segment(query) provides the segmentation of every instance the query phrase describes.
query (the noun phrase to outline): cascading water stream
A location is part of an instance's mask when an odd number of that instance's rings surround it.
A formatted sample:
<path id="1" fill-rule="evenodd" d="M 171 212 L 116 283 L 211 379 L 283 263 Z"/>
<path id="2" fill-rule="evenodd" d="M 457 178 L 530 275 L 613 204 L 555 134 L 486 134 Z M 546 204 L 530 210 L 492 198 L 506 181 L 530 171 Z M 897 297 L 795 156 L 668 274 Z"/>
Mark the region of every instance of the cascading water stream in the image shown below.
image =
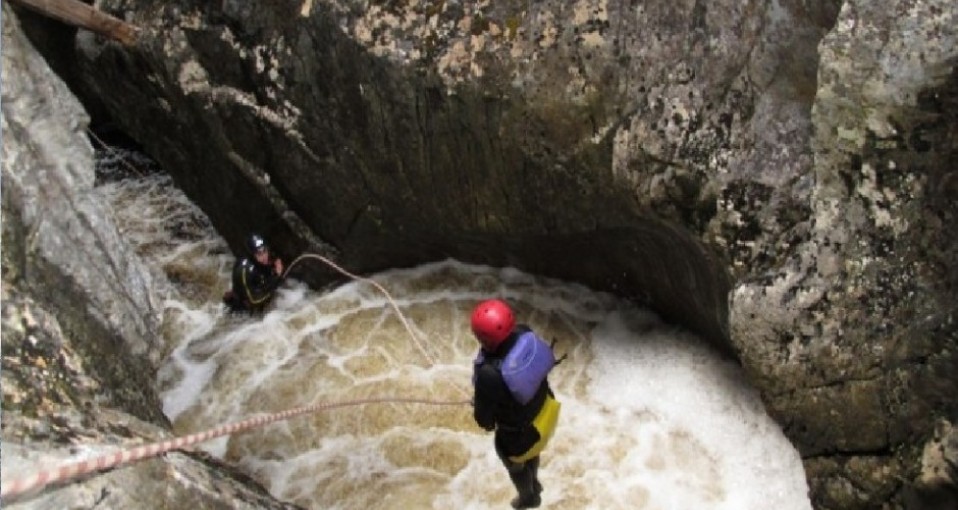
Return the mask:
<path id="1" fill-rule="evenodd" d="M 394 298 L 427 352 L 422 353 L 382 293 L 367 283 L 353 282 L 326 293 L 315 293 L 293 279 L 286 282 L 265 316 L 225 316 L 218 299 L 228 284 L 232 257 L 206 220 L 163 175 L 156 174 L 103 183 L 98 189 L 115 207 L 118 223 L 154 268 L 164 300 L 164 335 L 168 356 L 157 378 L 165 410 L 180 435 L 257 415 L 325 401 L 388 396 L 453 400 L 468 397 L 475 342 L 468 327 L 468 315 L 476 301 L 495 295 L 515 303 L 520 321 L 532 325 L 547 339 L 557 338 L 556 352 L 570 354 L 550 378 L 563 408 L 555 438 L 542 456 L 543 509 L 810 509 L 802 463 L 736 365 L 723 359 L 694 336 L 660 322 L 654 314 L 578 285 L 545 279 L 514 270 L 467 265 L 452 260 L 372 275 Z M 383 404 L 341 409 L 295 418 L 246 433 L 205 443 L 201 447 L 249 472 L 277 497 L 310 508 L 507 508 L 514 491 L 492 448 L 492 436 L 473 424 L 470 407 L 433 407 L 411 404 Z"/>

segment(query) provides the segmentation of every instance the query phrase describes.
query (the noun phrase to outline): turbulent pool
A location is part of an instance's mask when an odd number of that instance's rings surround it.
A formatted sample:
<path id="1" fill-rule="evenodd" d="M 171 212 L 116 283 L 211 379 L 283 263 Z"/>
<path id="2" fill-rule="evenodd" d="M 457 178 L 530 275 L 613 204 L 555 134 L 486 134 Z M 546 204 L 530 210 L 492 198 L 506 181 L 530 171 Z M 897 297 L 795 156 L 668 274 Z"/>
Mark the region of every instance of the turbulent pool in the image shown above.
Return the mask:
<path id="1" fill-rule="evenodd" d="M 515 305 L 519 319 L 556 343 L 557 352 L 569 356 L 549 377 L 563 407 L 556 435 L 542 456 L 543 509 L 810 509 L 800 457 L 774 423 L 736 365 L 720 357 L 695 336 L 660 321 L 653 313 L 575 284 L 542 278 L 512 269 L 468 265 L 451 260 L 369 276 L 389 292 L 359 280 L 319 294 L 292 279 L 284 284 L 266 315 L 255 317 L 225 315 L 218 298 L 228 285 L 232 257 L 203 215 L 162 175 L 154 174 L 102 183 L 98 189 L 114 207 L 119 226 L 154 270 L 157 292 L 163 300 L 163 330 L 167 356 L 156 381 L 176 433 L 183 435 L 260 415 L 307 405 L 386 397 L 465 402 L 470 396 L 471 363 L 477 347 L 468 326 L 469 311 L 481 298 L 503 297 Z M 469 405 L 443 406 L 403 403 L 379 403 L 325 410 L 205 443 L 202 448 L 244 469 L 281 499 L 313 509 L 507 508 L 514 491 L 492 448 L 492 436 L 474 425 Z M 307 258 L 301 264 L 321 263 Z"/>

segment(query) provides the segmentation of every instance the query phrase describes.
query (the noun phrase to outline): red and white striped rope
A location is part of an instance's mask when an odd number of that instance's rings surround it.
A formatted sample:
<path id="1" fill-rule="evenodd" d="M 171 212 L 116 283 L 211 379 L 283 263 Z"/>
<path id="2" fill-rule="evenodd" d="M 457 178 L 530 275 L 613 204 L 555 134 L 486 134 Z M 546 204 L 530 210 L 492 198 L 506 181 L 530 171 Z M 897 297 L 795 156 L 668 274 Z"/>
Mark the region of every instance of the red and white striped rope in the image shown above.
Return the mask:
<path id="1" fill-rule="evenodd" d="M 197 433 L 165 441 L 141 446 L 87 460 L 67 463 L 53 469 L 43 470 L 26 477 L 4 482 L 0 491 L 0 499 L 17 496 L 35 489 L 41 489 L 51 484 L 66 481 L 87 474 L 100 471 L 139 460 L 156 456 L 162 453 L 191 446 L 218 437 L 246 431 L 265 425 L 301 415 L 330 409 L 381 403 L 402 403 L 444 406 L 469 405 L 469 400 L 444 401 L 405 397 L 373 397 L 369 398 L 311 405 L 291 409 L 278 413 L 260 416 Z"/>
<path id="2" fill-rule="evenodd" d="M 92 459 L 64 464 L 54 469 L 40 471 L 29 476 L 4 482 L 0 491 L 0 498 L 15 497 L 35 489 L 41 489 L 51 484 L 65 481 L 87 474 L 159 455 L 171 450 L 180 449 L 218 437 L 248 430 L 300 415 L 329 409 L 378 403 L 414 403 L 430 405 L 470 405 L 470 400 L 444 401 L 399 397 L 380 397 L 306 406 L 292 409 L 278 413 L 256 417 L 202 432 L 170 440 L 137 447 Z M 362 277 L 349 272 L 326 258 L 317 254 L 307 253 L 299 256 L 286 268 L 284 278 L 299 261 L 309 258 L 317 259 L 350 278 L 370 283 L 383 293 L 393 308 L 422 355 L 433 365 L 435 361 L 422 346 L 418 337 L 387 290 L 374 280 Z M 467 393 L 460 387 L 455 388 L 462 393 Z"/>

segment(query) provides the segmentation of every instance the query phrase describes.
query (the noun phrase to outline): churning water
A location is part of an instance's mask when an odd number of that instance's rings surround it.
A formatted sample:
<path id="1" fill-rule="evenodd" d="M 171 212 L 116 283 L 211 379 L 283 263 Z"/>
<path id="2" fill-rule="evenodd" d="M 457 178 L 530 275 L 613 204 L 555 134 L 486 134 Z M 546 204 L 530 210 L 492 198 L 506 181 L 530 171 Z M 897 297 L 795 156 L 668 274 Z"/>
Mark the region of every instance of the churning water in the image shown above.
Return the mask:
<path id="1" fill-rule="evenodd" d="M 798 454 L 769 416 L 737 366 L 723 359 L 695 336 L 661 323 L 653 313 L 578 285 L 546 279 L 517 271 L 447 261 L 370 276 L 388 291 L 402 315 L 380 290 L 366 282 L 354 282 L 320 294 L 295 281 L 287 280 L 267 314 L 254 318 L 225 315 L 218 299 L 227 286 L 233 258 L 203 216 L 164 176 L 154 174 L 102 184 L 99 189 L 114 206 L 119 225 L 154 269 L 158 292 L 162 294 L 166 359 L 157 380 L 166 412 L 180 436 L 298 406 L 376 397 L 395 397 L 462 402 L 470 397 L 471 363 L 477 347 L 467 325 L 470 310 L 481 298 L 504 297 L 516 306 L 518 318 L 556 342 L 557 353 L 569 356 L 549 377 L 563 406 L 556 434 L 542 456 L 543 509 L 810 509 L 806 482 Z M 302 416 L 200 446 L 244 469 L 267 487 L 276 497 L 313 509 L 507 508 L 514 491 L 492 448 L 492 436 L 474 425 L 469 405 L 445 406 L 390 403 L 340 408 Z"/>

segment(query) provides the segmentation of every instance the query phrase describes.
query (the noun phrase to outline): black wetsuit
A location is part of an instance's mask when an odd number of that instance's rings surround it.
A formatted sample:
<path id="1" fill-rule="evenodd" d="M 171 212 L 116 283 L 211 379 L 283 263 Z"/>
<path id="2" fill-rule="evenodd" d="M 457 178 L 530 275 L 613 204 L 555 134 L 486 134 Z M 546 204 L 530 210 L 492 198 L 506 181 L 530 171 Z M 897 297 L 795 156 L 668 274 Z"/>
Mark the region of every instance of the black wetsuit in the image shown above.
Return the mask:
<path id="1" fill-rule="evenodd" d="M 540 438 L 540 434 L 531 423 L 541 410 L 547 395 L 553 395 L 547 379 L 543 380 L 532 399 L 525 405 L 518 402 L 511 394 L 502 376 L 500 368 L 504 358 L 514 346 L 519 336 L 530 329 L 519 324 L 494 353 L 483 352 L 483 362 L 474 367 L 475 394 L 474 399 L 474 418 L 478 425 L 486 430 L 495 430 L 495 447 L 498 455 L 509 472 L 510 477 L 519 492 L 520 500 L 528 502 L 538 499 L 542 488 L 537 478 L 539 456 L 521 464 L 513 463 L 508 457 L 520 456 L 529 450 Z"/>
<path id="2" fill-rule="evenodd" d="M 250 258 L 245 258 L 236 260 L 232 274 L 232 291 L 227 293 L 223 301 L 234 311 L 240 311 L 257 312 L 262 311 L 271 299 L 274 291 L 282 283 L 282 276 L 275 273 L 271 258 L 269 265 L 263 265 Z"/>

